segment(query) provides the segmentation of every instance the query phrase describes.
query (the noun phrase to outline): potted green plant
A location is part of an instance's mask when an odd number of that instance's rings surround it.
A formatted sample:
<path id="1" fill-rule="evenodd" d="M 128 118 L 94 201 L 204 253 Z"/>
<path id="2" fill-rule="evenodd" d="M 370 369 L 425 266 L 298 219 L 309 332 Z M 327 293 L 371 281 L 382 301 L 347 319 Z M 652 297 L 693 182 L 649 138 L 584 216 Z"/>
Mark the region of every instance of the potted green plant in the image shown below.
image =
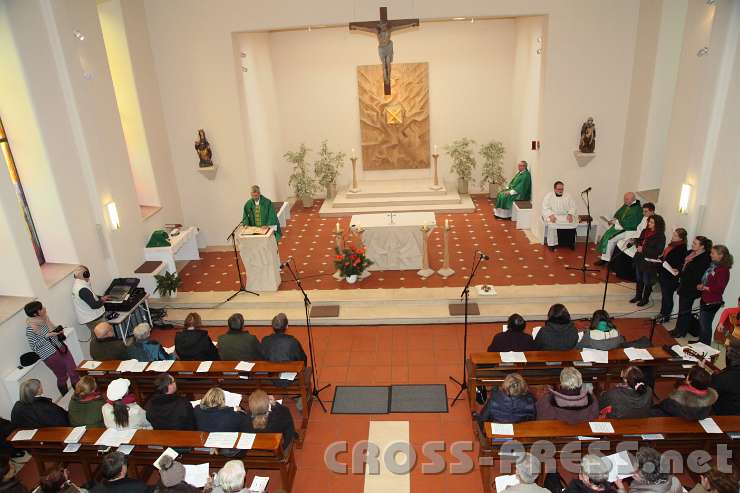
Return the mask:
<path id="1" fill-rule="evenodd" d="M 502 165 L 505 149 L 502 143 L 497 141 L 492 141 L 480 147 L 479 153 L 483 160 L 482 167 L 482 183 L 489 183 L 489 196 L 495 199 L 504 182 L 503 169 Z"/>
<path id="2" fill-rule="evenodd" d="M 165 273 L 161 275 L 154 275 L 157 285 L 157 286 L 155 291 L 163 297 L 176 297 L 178 288 L 181 286 L 182 280 L 177 273 L 172 273 L 166 270 Z"/>
<path id="3" fill-rule="evenodd" d="M 338 248 L 340 247 L 335 248 L 336 253 L 335 262 L 335 268 L 339 270 L 341 275 L 345 278 L 348 283 L 352 284 L 356 282 L 358 278 L 373 262 L 366 257 L 364 248 L 358 248 L 353 245 L 342 249 Z"/>
<path id="4" fill-rule="evenodd" d="M 336 195 L 336 179 L 344 165 L 344 160 L 347 155 L 343 152 L 334 152 L 329 150 L 327 140 L 323 140 L 320 149 L 318 158 L 314 163 L 314 172 L 320 185 L 326 189 L 326 199 L 333 199 Z"/>
<path id="5" fill-rule="evenodd" d="M 453 142 L 445 147 L 446 153 L 452 160 L 451 170 L 458 175 L 458 192 L 461 194 L 468 194 L 469 185 L 474 182 L 472 175 L 473 170 L 476 166 L 476 162 L 473 150 L 474 140 L 466 138 L 461 138 Z"/>
<path id="6" fill-rule="evenodd" d="M 300 199 L 305 209 L 313 207 L 313 194 L 318 191 L 318 186 L 314 177 L 310 174 L 306 160 L 306 156 L 309 150 L 306 148 L 305 144 L 301 144 L 298 151 L 289 151 L 284 154 L 285 159 L 294 165 L 293 171 L 289 178 L 289 186 L 293 189 L 296 198 Z"/>

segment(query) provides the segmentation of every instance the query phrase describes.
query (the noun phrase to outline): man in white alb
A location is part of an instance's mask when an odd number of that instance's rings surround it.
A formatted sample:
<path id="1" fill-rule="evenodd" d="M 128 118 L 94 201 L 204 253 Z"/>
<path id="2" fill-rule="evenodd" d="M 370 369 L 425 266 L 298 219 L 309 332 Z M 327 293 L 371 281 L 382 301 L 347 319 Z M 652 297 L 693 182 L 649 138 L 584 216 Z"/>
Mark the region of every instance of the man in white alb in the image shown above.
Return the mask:
<path id="1" fill-rule="evenodd" d="M 560 181 L 555 182 L 553 192 L 548 193 L 544 198 L 542 204 L 542 216 L 545 227 L 545 232 L 546 244 L 552 251 L 559 243 L 559 237 L 569 244 L 573 249 L 575 245 L 575 230 L 577 226 L 576 209 L 576 204 L 570 195 L 564 192 L 564 184 Z"/>

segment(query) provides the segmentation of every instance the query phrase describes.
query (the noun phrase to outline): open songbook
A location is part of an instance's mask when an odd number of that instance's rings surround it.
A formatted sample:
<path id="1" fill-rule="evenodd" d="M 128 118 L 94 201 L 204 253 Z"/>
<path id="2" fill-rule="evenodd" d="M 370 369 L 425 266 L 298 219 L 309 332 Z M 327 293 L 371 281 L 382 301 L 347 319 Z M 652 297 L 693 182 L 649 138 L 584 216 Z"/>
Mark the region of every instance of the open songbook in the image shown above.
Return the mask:
<path id="1" fill-rule="evenodd" d="M 271 228 L 268 226 L 255 227 L 253 226 L 246 226 L 242 228 L 241 235 L 264 235 L 268 233 Z"/>

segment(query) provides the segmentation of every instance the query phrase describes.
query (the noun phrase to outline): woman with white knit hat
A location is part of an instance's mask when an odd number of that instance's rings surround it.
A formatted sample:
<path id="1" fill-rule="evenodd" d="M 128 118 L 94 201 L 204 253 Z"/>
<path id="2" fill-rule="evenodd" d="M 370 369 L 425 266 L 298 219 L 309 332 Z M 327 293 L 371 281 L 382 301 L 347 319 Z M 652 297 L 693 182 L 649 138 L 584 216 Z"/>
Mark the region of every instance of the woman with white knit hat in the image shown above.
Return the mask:
<path id="1" fill-rule="evenodd" d="M 118 430 L 137 429 L 152 429 L 151 425 L 146 418 L 146 413 L 144 409 L 136 403 L 136 399 L 134 395 L 129 392 L 130 384 L 130 380 L 123 378 L 119 378 L 110 382 L 106 391 L 107 403 L 103 405 L 102 410 L 103 418 L 106 428 L 114 428 Z"/>

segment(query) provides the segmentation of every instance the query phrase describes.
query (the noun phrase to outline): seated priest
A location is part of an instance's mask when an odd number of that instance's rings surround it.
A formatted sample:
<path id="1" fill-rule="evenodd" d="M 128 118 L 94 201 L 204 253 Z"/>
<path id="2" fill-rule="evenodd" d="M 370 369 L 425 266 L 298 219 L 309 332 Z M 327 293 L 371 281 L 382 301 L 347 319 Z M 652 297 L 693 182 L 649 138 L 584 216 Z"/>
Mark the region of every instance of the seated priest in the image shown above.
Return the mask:
<path id="1" fill-rule="evenodd" d="M 574 249 L 575 245 L 576 228 L 578 224 L 576 214 L 576 204 L 572 197 L 564 191 L 564 183 L 561 181 L 555 181 L 553 192 L 548 193 L 544 198 L 542 204 L 542 217 L 544 222 L 545 238 L 545 243 L 552 251 L 561 242 Z"/>
<path id="2" fill-rule="evenodd" d="M 273 230 L 276 240 L 281 239 L 281 231 L 276 212 L 270 199 L 261 195 L 260 187 L 254 184 L 251 188 L 251 198 L 244 204 L 242 224 L 245 226 L 259 227 L 264 226 L 268 226 Z"/>
<path id="3" fill-rule="evenodd" d="M 628 231 L 619 236 L 610 258 L 610 269 L 620 278 L 632 281 L 635 280 L 633 259 L 636 252 L 637 241 L 643 231 L 646 227 L 648 218 L 655 214 L 655 206 L 652 202 L 647 202 L 642 205 L 642 219 L 634 231 Z"/>
<path id="4" fill-rule="evenodd" d="M 511 180 L 507 188 L 499 193 L 497 197 L 494 211 L 494 215 L 498 218 L 505 219 L 511 219 L 513 202 L 518 201 L 527 201 L 531 199 L 531 177 L 528 168 L 528 163 L 525 161 L 520 161 L 517 166 L 518 171 Z"/>
<path id="5" fill-rule="evenodd" d="M 623 205 L 616 211 L 611 219 L 607 223 L 609 226 L 601 237 L 597 245 L 597 251 L 601 254 L 599 259 L 594 263 L 597 265 L 603 265 L 610 260 L 617 241 L 623 237 L 626 231 L 635 231 L 642 218 L 642 212 L 640 203 L 633 192 L 628 192 L 624 194 Z"/>

